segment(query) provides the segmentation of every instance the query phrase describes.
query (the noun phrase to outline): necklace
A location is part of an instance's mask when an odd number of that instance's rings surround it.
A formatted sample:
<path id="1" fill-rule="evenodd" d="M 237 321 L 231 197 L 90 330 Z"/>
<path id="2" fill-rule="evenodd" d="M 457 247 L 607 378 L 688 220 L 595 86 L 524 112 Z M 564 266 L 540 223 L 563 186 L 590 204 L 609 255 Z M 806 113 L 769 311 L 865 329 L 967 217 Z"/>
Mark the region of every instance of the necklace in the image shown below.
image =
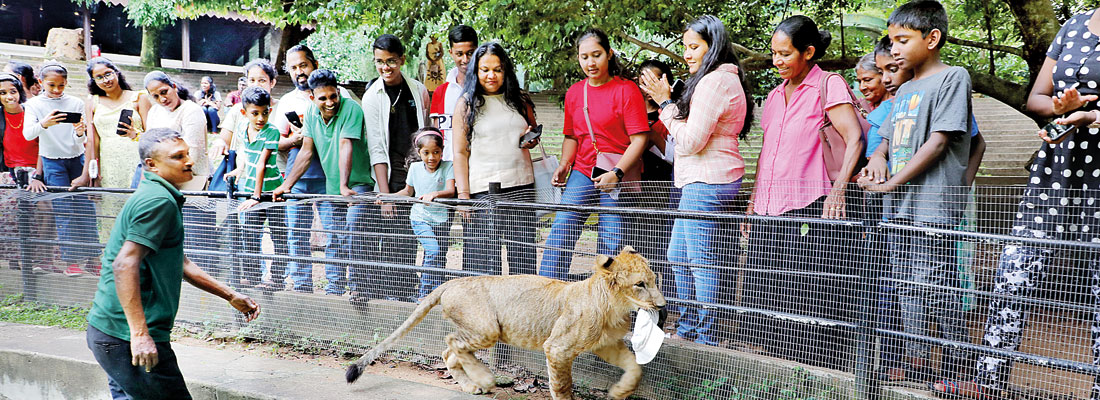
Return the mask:
<path id="1" fill-rule="evenodd" d="M 21 129 L 25 120 L 23 119 L 21 119 L 18 125 L 13 125 L 15 124 L 10 125 L 13 130 L 17 130 Z M 7 119 L 9 118 L 5 118 L 5 121 L 9 120 Z"/>
<path id="2" fill-rule="evenodd" d="M 396 105 L 400 100 L 401 95 L 403 92 L 403 88 L 400 88 L 395 100 L 391 103 L 390 111 L 390 115 L 396 113 Z"/>

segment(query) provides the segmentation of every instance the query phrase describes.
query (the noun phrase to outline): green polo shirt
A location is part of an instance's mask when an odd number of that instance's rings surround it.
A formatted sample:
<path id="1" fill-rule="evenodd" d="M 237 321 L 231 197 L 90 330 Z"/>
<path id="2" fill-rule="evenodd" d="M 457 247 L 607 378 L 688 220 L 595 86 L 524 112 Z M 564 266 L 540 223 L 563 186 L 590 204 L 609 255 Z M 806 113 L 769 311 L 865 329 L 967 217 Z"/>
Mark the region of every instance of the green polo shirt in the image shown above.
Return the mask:
<path id="1" fill-rule="evenodd" d="M 277 129 L 269 123 L 255 135 L 254 140 L 250 140 L 248 131 L 250 122 L 246 120 L 239 124 L 235 133 L 236 139 L 241 145 L 240 149 L 246 159 L 244 170 L 238 180 L 241 190 L 250 193 L 254 192 L 256 185 L 256 174 L 261 164 L 264 165 L 264 180 L 260 191 L 272 191 L 284 183 L 277 165 L 278 146 L 280 135 Z M 266 149 L 272 150 L 267 160 L 260 160 L 262 153 Z"/>
<path id="2" fill-rule="evenodd" d="M 316 105 L 311 105 L 304 121 L 304 134 L 312 140 L 315 151 L 318 155 L 326 177 L 326 194 L 340 194 L 339 141 L 343 138 L 352 139 L 352 160 L 348 186 L 353 187 L 365 185 L 374 186 L 374 181 L 371 176 L 372 165 L 370 159 L 363 127 L 364 123 L 363 110 L 352 101 L 346 98 L 340 98 L 341 103 L 336 115 L 328 123 L 324 122 Z"/>
<path id="3" fill-rule="evenodd" d="M 178 308 L 183 274 L 184 253 L 183 249 L 184 235 L 182 209 L 185 200 L 180 191 L 158 175 L 143 171 L 143 179 L 136 191 L 127 201 L 117 217 L 102 258 L 102 270 L 93 303 L 88 318 L 88 324 L 111 336 L 124 340 L 130 340 L 130 330 L 117 294 L 112 265 L 127 240 L 147 247 L 150 251 L 141 262 L 139 272 L 142 303 L 150 335 L 155 342 L 168 342 Z"/>

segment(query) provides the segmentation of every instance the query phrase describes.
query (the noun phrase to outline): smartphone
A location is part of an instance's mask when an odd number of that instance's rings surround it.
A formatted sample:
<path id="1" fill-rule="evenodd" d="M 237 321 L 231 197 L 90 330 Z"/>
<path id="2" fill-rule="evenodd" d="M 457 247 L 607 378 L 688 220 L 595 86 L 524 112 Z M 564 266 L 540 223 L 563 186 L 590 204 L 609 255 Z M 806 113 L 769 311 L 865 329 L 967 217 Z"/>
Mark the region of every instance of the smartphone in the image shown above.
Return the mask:
<path id="1" fill-rule="evenodd" d="M 59 121 L 61 123 L 79 123 L 82 117 L 82 113 L 76 112 L 60 112 L 60 114 L 64 115 L 64 118 Z"/>
<path id="2" fill-rule="evenodd" d="M 522 136 L 519 142 L 519 147 L 522 148 L 526 144 L 541 137 L 543 129 L 543 125 L 539 124 L 528 132 Z"/>
<path id="3" fill-rule="evenodd" d="M 99 177 L 99 171 L 98 160 L 92 158 L 89 162 L 88 170 L 89 168 L 89 176 L 91 179 L 95 179 Z"/>
<path id="4" fill-rule="evenodd" d="M 285 112 L 285 116 L 289 123 L 300 129 L 303 127 L 303 123 L 297 113 L 293 111 Z"/>
<path id="5" fill-rule="evenodd" d="M 597 166 L 593 166 L 592 169 L 591 174 L 591 178 L 594 180 L 606 173 L 610 172 L 609 171 L 604 169 Z"/>
<path id="6" fill-rule="evenodd" d="M 1047 125 L 1042 129 L 1048 133 L 1048 137 L 1053 141 L 1058 141 L 1064 136 L 1076 133 L 1078 127 L 1071 125 L 1065 125 L 1057 124 L 1052 122 Z"/>
<path id="7" fill-rule="evenodd" d="M 127 135 L 127 132 L 123 129 L 123 124 L 129 125 L 132 124 L 132 120 L 133 110 L 129 109 L 123 109 L 120 113 L 119 119 L 119 123 L 116 130 L 116 134 L 123 136 Z"/>

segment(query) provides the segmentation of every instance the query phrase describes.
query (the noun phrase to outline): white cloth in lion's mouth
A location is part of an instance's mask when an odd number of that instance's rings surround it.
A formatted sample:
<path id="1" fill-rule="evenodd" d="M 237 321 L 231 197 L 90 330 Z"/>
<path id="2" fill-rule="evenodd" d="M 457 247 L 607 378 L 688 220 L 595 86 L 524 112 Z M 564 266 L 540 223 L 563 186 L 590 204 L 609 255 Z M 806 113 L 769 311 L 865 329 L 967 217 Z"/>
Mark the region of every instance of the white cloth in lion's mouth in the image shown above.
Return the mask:
<path id="1" fill-rule="evenodd" d="M 645 364 L 654 359 L 663 342 L 665 335 L 658 323 L 659 318 L 657 310 L 647 310 L 641 309 L 638 310 L 632 335 L 630 340 L 636 357 L 637 364 Z"/>

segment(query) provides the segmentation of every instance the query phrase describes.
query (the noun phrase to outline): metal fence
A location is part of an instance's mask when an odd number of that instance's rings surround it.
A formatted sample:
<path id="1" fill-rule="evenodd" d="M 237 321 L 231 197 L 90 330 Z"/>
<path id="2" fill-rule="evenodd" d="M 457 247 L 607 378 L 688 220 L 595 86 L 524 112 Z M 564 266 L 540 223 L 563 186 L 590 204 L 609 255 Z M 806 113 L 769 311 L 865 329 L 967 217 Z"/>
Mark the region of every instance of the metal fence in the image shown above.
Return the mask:
<path id="1" fill-rule="evenodd" d="M 209 273 L 252 294 L 265 309 L 260 318 L 247 326 L 224 303 L 191 289 L 185 290 L 178 321 L 196 329 L 232 330 L 246 336 L 358 353 L 373 346 L 400 324 L 427 290 L 445 280 L 464 275 L 537 273 L 582 280 L 594 265 L 594 256 L 630 244 L 647 257 L 662 280 L 662 292 L 674 307 L 665 328 L 670 335 L 656 360 L 645 366 L 646 378 L 637 396 L 650 399 L 899 398 L 918 395 L 926 383 L 942 379 L 985 382 L 1008 398 L 1089 398 L 1100 354 L 1100 205 L 1095 204 L 1098 191 L 1027 192 L 1023 187 L 948 188 L 934 206 L 913 204 L 919 214 L 951 214 L 948 223 L 882 217 L 882 197 L 850 189 L 844 219 L 821 219 L 821 200 L 781 216 L 745 215 L 751 184 L 734 191 L 724 207 L 687 212 L 675 208 L 683 193 L 668 182 L 647 182 L 635 191 L 624 189 L 614 203 L 594 192 L 565 192 L 566 201 L 583 205 L 545 204 L 555 193 L 498 189 L 469 201 L 439 199 L 427 215 L 409 199 L 299 195 L 239 212 L 240 201 L 219 193 L 190 193 L 184 208 L 187 254 Z M 24 299 L 48 304 L 88 306 L 94 291 L 98 258 L 129 191 L 92 188 L 36 194 L 0 186 L 0 253 L 8 268 L 0 272 L 0 294 L 23 293 Z M 546 376 L 542 354 L 500 345 L 479 355 L 499 373 L 523 377 Z M 394 355 L 438 358 L 450 324 L 435 313 L 401 342 Z M 589 354 L 578 359 L 573 373 L 578 386 L 605 390 L 620 371 Z M 814 198 L 818 187 L 793 184 L 771 192 L 774 198 Z M 1037 208 L 1027 198 L 1058 195 L 1058 210 Z M 1030 228 L 1046 217 L 1050 231 L 1038 238 Z M 429 223 L 410 223 L 410 215 Z"/>

